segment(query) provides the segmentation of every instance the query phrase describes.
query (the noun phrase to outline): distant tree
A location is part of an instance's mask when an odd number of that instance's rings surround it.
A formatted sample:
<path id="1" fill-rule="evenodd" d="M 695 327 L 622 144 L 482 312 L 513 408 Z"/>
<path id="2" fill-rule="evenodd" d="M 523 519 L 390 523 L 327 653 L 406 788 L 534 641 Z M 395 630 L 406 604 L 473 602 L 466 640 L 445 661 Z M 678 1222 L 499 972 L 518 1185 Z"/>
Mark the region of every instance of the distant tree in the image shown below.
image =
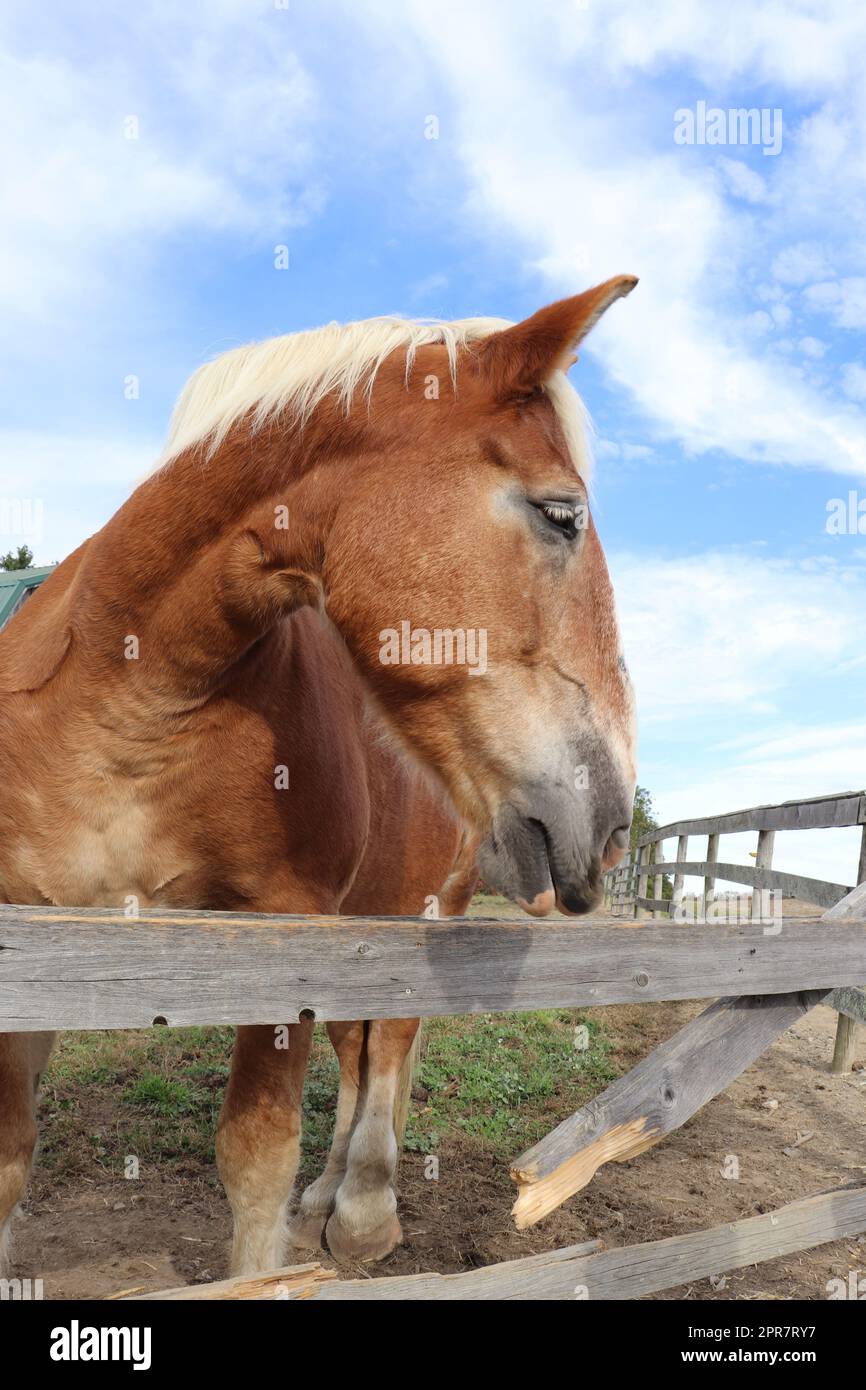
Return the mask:
<path id="1" fill-rule="evenodd" d="M 630 847 L 633 851 L 638 841 L 645 833 L 658 828 L 658 822 L 654 815 L 651 795 L 648 789 L 637 785 L 635 792 L 632 822 L 630 836 Z"/>
<path id="2" fill-rule="evenodd" d="M 638 786 L 635 792 L 633 815 L 630 837 L 630 849 L 634 852 L 638 840 L 644 835 L 650 831 L 658 829 L 658 822 L 654 814 L 651 795 L 648 789 Z M 673 893 L 672 881 L 669 875 L 662 875 L 662 897 L 669 900 Z"/>
<path id="3" fill-rule="evenodd" d="M 18 546 L 17 554 L 9 552 L 0 559 L 0 569 L 7 571 L 15 571 L 30 568 L 33 563 L 33 553 L 27 545 Z"/>

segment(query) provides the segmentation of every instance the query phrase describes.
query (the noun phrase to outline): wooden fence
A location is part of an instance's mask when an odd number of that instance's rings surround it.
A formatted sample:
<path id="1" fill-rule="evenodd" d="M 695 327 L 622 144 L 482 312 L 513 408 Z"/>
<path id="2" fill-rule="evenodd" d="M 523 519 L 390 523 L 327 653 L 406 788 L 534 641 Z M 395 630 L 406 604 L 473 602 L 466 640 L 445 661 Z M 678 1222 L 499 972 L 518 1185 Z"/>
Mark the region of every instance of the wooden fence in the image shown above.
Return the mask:
<path id="1" fill-rule="evenodd" d="M 621 865 L 605 876 L 605 904 L 617 915 L 689 918 L 683 901 L 685 876 L 703 878 L 703 892 L 696 903 L 697 915 L 705 918 L 714 906 L 717 880 L 752 887 L 752 915 L 759 917 L 768 891 L 828 909 L 842 900 L 854 887 L 866 881 L 866 791 L 855 791 L 750 808 L 726 814 L 671 823 L 643 835 Z M 860 827 L 861 831 L 858 860 L 853 884 L 841 884 L 777 870 L 772 867 L 776 831 Z M 718 847 L 721 835 L 756 831 L 755 866 L 725 862 Z M 832 1069 L 837 1072 L 850 1071 L 855 1045 L 855 1024 L 840 1014 Z M 689 859 L 689 839 L 698 836 L 707 836 L 707 852 L 704 860 Z M 663 841 L 677 840 L 676 859 L 666 861 L 660 856 Z M 673 876 L 672 896 L 664 897 L 665 879 Z M 652 895 L 647 891 L 650 878 L 654 881 Z"/>
<path id="2" fill-rule="evenodd" d="M 284 1023 L 311 1016 L 319 1020 L 442 1015 L 679 999 L 714 999 L 707 1010 L 515 1162 L 517 1227 L 531 1226 L 585 1184 L 603 1162 L 635 1156 L 673 1130 L 731 1081 L 809 1007 L 826 1000 L 855 1020 L 866 1017 L 866 896 L 859 890 L 826 917 L 791 920 L 777 935 L 754 923 L 694 926 L 685 942 L 681 927 L 653 921 L 635 929 L 594 917 L 566 921 L 307 917 L 149 910 L 132 919 L 120 911 L 0 906 L 0 1032 L 205 1024 Z M 463 1275 L 345 1281 L 313 1264 L 201 1288 L 168 1291 L 160 1297 L 370 1299 L 629 1298 L 866 1230 L 866 1186 L 811 1198 L 769 1214 L 689 1236 L 607 1251 L 577 1246 Z"/>

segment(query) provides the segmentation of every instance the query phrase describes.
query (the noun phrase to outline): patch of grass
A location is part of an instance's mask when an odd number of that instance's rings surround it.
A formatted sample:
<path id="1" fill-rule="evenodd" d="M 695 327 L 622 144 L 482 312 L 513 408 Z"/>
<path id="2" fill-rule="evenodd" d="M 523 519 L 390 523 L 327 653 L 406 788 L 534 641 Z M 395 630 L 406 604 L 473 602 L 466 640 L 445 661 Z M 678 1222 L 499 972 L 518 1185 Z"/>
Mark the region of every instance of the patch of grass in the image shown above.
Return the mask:
<path id="1" fill-rule="evenodd" d="M 309 1181 L 321 1172 L 331 1141 L 339 1077 L 339 1071 L 336 1056 L 327 1037 L 317 1032 L 305 1081 L 302 1140 L 301 1181 Z"/>
<path id="2" fill-rule="evenodd" d="M 163 1117 L 177 1117 L 191 1111 L 193 1092 L 189 1085 L 183 1082 L 170 1079 L 162 1075 L 151 1072 L 145 1074 L 122 1092 L 121 1101 L 131 1105 L 144 1105 Z"/>
<path id="3" fill-rule="evenodd" d="M 551 1127 L 555 1115 L 562 1116 L 579 1107 L 617 1074 L 609 1059 L 613 1046 L 600 1023 L 575 1010 L 556 1010 L 533 1013 L 438 1019 L 426 1024 L 426 1043 L 414 1093 L 421 1098 L 422 1108 L 410 1116 L 406 1147 L 429 1153 L 443 1137 L 464 1133 L 487 1141 L 498 1156 L 513 1156 L 515 1147 L 530 1145 Z"/>
<path id="4" fill-rule="evenodd" d="M 122 1177 L 125 1157 L 135 1154 L 143 1168 L 194 1160 L 212 1166 L 215 1126 L 229 1069 L 234 1030 L 223 1028 L 162 1029 L 135 1032 L 70 1033 L 62 1035 L 43 1080 L 40 1098 L 41 1131 L 39 1160 L 57 1178 L 85 1172 L 94 1164 Z"/>

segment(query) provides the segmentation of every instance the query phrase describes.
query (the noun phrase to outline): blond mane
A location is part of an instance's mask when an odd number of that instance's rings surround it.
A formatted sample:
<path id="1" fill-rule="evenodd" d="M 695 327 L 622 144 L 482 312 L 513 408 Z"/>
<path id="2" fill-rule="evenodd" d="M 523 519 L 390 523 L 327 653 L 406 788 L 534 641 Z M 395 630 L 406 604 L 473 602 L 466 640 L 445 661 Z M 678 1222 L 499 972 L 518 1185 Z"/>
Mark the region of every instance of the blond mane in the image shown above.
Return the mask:
<path id="1" fill-rule="evenodd" d="M 251 414 L 251 429 L 258 430 L 276 415 L 287 411 L 302 426 L 325 396 L 334 394 L 347 409 L 360 388 L 369 400 L 381 364 L 392 352 L 404 350 L 407 382 L 418 347 L 437 344 L 446 348 L 452 383 L 456 389 L 459 350 L 511 325 L 508 319 L 478 317 L 448 322 L 381 317 L 345 324 L 333 323 L 235 348 L 200 366 L 188 380 L 174 408 L 164 450 L 156 466 L 161 467 L 186 450 L 200 445 L 210 457 L 238 419 Z M 575 466 L 588 482 L 590 463 L 585 413 L 580 399 L 562 372 L 556 372 L 545 387 L 559 416 Z"/>

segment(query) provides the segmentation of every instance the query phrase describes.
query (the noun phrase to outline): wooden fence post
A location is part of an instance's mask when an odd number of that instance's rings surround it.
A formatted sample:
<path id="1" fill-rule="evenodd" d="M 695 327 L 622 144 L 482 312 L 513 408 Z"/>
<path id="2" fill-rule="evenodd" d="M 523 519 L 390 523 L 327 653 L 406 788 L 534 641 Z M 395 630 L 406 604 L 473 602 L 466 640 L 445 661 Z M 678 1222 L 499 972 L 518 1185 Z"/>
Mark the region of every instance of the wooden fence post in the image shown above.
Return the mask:
<path id="1" fill-rule="evenodd" d="M 638 884 L 635 905 L 635 918 L 644 919 L 650 915 L 647 910 L 639 905 L 638 899 L 648 897 L 648 876 L 646 869 L 649 860 L 650 846 L 648 844 L 641 847 L 638 852 Z"/>
<path id="2" fill-rule="evenodd" d="M 838 1017 L 832 1064 L 831 1069 L 834 1074 L 847 1074 L 852 1070 L 858 1043 L 859 1025 L 849 1017 L 840 1013 Z M 861 840 L 860 852 L 857 875 L 857 887 L 866 881 L 866 824 L 864 824 Z"/>
<path id="3" fill-rule="evenodd" d="M 661 874 L 655 874 L 653 881 L 653 898 L 657 901 L 663 899 L 664 876 Z M 653 861 L 657 863 L 664 841 L 658 840 L 654 842 L 654 852 Z M 653 909 L 653 917 L 658 918 L 662 917 L 666 914 L 661 910 L 657 909 Z"/>
<path id="4" fill-rule="evenodd" d="M 703 914 L 705 919 L 709 909 L 713 902 L 715 894 L 715 879 L 712 875 L 704 877 L 704 891 Z M 718 861 L 718 850 L 719 834 L 708 834 L 707 843 L 706 863 L 711 864 Z"/>
<path id="5" fill-rule="evenodd" d="M 847 1074 L 852 1070 L 857 1044 L 858 1024 L 850 1018 L 840 1013 L 838 1017 L 832 1064 L 831 1069 L 834 1074 Z"/>
<path id="6" fill-rule="evenodd" d="M 619 884 L 619 890 L 617 906 L 617 916 L 625 915 L 629 894 L 631 851 L 629 850 L 620 867 L 618 880 Z"/>
<path id="7" fill-rule="evenodd" d="M 771 868 L 774 848 L 775 830 L 761 830 L 758 834 L 758 842 L 756 858 L 756 868 Z M 753 920 L 760 918 L 763 889 L 755 888 L 752 895 L 751 916 Z"/>
<path id="8" fill-rule="evenodd" d="M 611 906 L 611 910 L 614 915 L 619 915 L 621 903 L 622 889 L 622 870 L 620 865 L 615 871 Z"/>
<path id="9" fill-rule="evenodd" d="M 684 890 L 684 875 L 677 873 L 674 877 L 672 906 L 671 915 L 675 914 L 682 901 Z M 679 835 L 678 840 L 676 857 L 678 864 L 687 861 L 689 839 L 688 835 Z"/>

